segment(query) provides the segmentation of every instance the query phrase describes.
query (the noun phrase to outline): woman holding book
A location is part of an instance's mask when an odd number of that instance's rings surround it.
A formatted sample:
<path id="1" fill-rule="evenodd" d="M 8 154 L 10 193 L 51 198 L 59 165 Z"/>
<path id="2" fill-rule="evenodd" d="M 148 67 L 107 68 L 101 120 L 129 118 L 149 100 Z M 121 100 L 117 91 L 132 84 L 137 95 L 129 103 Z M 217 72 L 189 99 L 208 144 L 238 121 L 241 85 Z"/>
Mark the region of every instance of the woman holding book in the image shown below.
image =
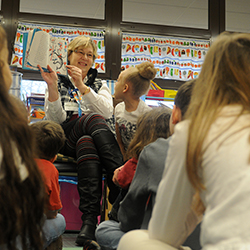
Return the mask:
<path id="1" fill-rule="evenodd" d="M 42 68 L 38 65 L 43 79 L 47 82 L 47 87 L 45 97 L 45 109 L 46 119 L 54 121 L 62 125 L 67 139 L 64 147 L 61 152 L 65 155 L 72 156 L 77 159 L 78 169 L 78 190 L 80 198 L 80 203 L 79 208 L 83 214 L 82 217 L 83 224 L 80 232 L 76 240 L 77 245 L 95 244 L 94 239 L 94 234 L 97 222 L 97 217 L 100 213 L 100 203 L 102 191 L 102 168 L 104 167 L 106 171 L 110 191 L 109 200 L 112 204 L 120 190 L 113 184 L 112 179 L 114 170 L 123 164 L 122 155 L 114 135 L 113 108 L 113 103 L 111 94 L 107 84 L 97 78 L 97 70 L 92 68 L 94 61 L 97 56 L 97 49 L 95 43 L 88 37 L 82 36 L 78 36 L 68 44 L 68 63 L 67 67 L 69 76 L 59 76 L 48 66 L 48 72 L 44 72 Z"/>

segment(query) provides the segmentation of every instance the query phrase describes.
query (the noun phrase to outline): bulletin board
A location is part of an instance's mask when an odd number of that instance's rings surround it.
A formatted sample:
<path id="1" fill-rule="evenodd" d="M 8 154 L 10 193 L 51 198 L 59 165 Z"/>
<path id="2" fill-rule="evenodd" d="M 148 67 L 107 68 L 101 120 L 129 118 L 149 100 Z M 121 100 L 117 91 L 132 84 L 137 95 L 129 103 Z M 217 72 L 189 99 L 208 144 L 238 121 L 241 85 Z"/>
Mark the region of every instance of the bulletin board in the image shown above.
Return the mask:
<path id="1" fill-rule="evenodd" d="M 126 33 L 123 33 L 122 38 L 122 51 L 121 66 L 123 70 L 131 66 L 134 66 L 142 62 L 147 61 L 153 62 L 157 70 L 156 78 L 168 79 L 185 81 L 193 79 L 198 77 L 201 70 L 204 59 L 210 46 L 210 41 L 208 40 L 189 39 L 163 36 L 142 35 Z"/>
<path id="2" fill-rule="evenodd" d="M 22 67 L 23 39 L 23 34 L 32 30 L 36 28 L 39 28 L 55 37 L 63 38 L 68 43 L 76 37 L 82 35 L 89 36 L 94 41 L 97 46 L 97 50 L 98 56 L 95 60 L 95 64 L 94 66 L 98 71 L 100 73 L 105 73 L 105 51 L 104 34 L 104 30 L 71 27 L 60 26 L 44 25 L 28 23 L 19 22 L 16 34 L 14 46 L 14 52 L 12 55 L 11 65 L 15 65 L 20 68 Z"/>

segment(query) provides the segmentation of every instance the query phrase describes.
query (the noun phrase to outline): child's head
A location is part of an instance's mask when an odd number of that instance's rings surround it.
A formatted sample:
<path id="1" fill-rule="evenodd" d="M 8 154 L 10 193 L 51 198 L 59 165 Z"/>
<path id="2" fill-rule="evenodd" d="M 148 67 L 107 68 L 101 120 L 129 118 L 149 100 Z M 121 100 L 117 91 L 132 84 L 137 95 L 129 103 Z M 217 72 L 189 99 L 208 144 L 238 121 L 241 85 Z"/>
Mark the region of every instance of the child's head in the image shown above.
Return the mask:
<path id="1" fill-rule="evenodd" d="M 136 67 L 131 67 L 121 72 L 118 78 L 115 88 L 115 97 L 118 99 L 123 99 L 124 97 L 124 93 L 125 93 L 129 90 L 131 94 L 132 97 L 137 98 L 138 98 L 147 92 L 150 86 L 150 81 L 154 79 L 155 76 L 157 71 L 153 63 L 149 62 L 144 62 L 140 64 L 135 66 Z"/>
<path id="2" fill-rule="evenodd" d="M 174 126 L 179 122 L 185 118 L 185 116 L 187 109 L 188 109 L 192 94 L 193 87 L 195 83 L 196 79 L 193 79 L 181 85 L 181 86 L 178 90 L 177 94 L 176 94 L 174 102 L 174 106 L 172 112 L 170 120 L 170 131 L 172 135 L 174 131 Z"/>
<path id="3" fill-rule="evenodd" d="M 127 152 L 127 158 L 129 158 L 133 157 L 138 158 L 141 152 L 145 146 L 159 138 L 168 138 L 170 135 L 169 125 L 169 121 L 171 114 L 171 110 L 165 107 L 156 107 L 142 115 L 138 120 L 137 123 L 137 128 L 134 137 L 130 143 Z"/>
<path id="4" fill-rule="evenodd" d="M 42 159 L 51 160 L 56 156 L 59 151 L 63 146 L 65 142 L 65 135 L 63 130 L 61 126 L 53 121 L 49 121 L 45 120 L 47 121 L 41 121 L 33 123 L 30 126 L 32 130 L 35 137 L 36 143 L 36 145 L 37 157 Z"/>

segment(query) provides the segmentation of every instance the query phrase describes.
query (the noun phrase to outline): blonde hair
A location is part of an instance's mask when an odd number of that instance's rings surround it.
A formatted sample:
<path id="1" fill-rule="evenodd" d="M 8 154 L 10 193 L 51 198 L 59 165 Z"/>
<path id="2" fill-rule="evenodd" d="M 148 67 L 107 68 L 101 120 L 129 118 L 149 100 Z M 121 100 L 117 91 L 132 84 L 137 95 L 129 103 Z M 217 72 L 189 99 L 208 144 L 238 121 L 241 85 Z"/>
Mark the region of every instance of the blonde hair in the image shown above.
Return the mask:
<path id="1" fill-rule="evenodd" d="M 250 34 L 236 34 L 222 33 L 212 45 L 207 54 L 200 74 L 194 86 L 193 92 L 190 105 L 188 109 L 186 118 L 190 119 L 191 124 L 189 128 L 187 156 L 186 163 L 187 171 L 190 181 L 196 190 L 200 190 L 205 188 L 198 173 L 201 166 L 201 160 L 204 153 L 202 146 L 212 124 L 218 116 L 222 108 L 228 105 L 235 104 L 240 104 L 242 109 L 240 114 L 245 111 L 250 111 Z M 222 135 L 225 131 L 221 131 Z"/>
<path id="2" fill-rule="evenodd" d="M 68 58 L 74 50 L 81 46 L 83 46 L 85 48 L 92 46 L 93 50 L 93 61 L 97 58 L 98 54 L 97 53 L 97 49 L 96 45 L 93 40 L 89 37 L 83 36 L 78 36 L 71 41 L 68 46 Z"/>
<path id="3" fill-rule="evenodd" d="M 169 125 L 169 121 L 171 114 L 171 110 L 165 107 L 157 107 L 147 112 L 141 116 L 140 117 L 137 122 L 136 128 L 136 132 L 133 139 L 131 141 L 128 148 L 126 155 L 127 159 L 134 157 L 138 159 L 141 152 L 145 146 L 159 138 L 168 138 L 170 135 Z"/>
<path id="4" fill-rule="evenodd" d="M 132 85 L 133 91 L 133 95 L 137 97 L 139 97 L 146 93 L 148 90 L 150 86 L 150 80 L 153 80 L 155 76 L 157 71 L 153 63 L 149 62 L 144 62 L 135 66 L 134 70 L 129 71 L 125 79 L 125 81 L 130 82 Z"/>

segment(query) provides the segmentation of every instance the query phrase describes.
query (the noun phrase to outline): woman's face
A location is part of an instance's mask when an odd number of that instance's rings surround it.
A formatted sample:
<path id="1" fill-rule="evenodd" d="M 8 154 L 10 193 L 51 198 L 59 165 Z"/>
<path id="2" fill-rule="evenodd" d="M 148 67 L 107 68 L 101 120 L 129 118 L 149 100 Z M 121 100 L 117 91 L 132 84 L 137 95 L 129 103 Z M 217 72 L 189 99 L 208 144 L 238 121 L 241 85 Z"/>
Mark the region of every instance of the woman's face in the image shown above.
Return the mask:
<path id="1" fill-rule="evenodd" d="M 91 45 L 85 48 L 82 46 L 81 46 L 74 50 L 68 58 L 70 65 L 76 66 L 82 70 L 82 73 L 84 77 L 86 76 L 89 70 L 92 66 L 94 61 L 93 56 L 94 55 L 92 46 Z"/>
<path id="2" fill-rule="evenodd" d="M 12 82 L 12 75 L 9 67 L 8 60 L 8 54 L 7 43 L 6 41 L 1 51 L 0 52 L 0 59 L 2 62 L 3 63 L 2 68 L 2 72 L 4 81 L 7 86 L 8 90 L 11 86 Z"/>

